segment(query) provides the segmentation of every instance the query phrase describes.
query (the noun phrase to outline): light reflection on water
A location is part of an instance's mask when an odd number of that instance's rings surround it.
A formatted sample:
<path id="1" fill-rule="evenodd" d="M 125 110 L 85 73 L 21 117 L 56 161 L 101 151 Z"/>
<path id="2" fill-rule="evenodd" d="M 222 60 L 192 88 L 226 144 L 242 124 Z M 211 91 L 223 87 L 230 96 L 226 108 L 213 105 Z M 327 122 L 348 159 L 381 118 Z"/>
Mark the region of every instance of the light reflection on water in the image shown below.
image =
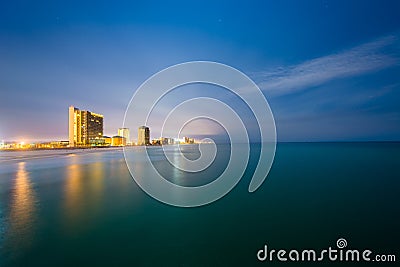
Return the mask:
<path id="1" fill-rule="evenodd" d="M 55 157 L 49 157 L 49 151 L 43 151 L 43 156 L 39 152 L 23 151 L 16 153 L 3 153 L 0 165 L 0 267 L 5 262 L 31 258 L 30 254 L 37 246 L 42 245 L 40 241 L 46 235 L 50 240 L 52 235 L 77 237 L 93 226 L 93 218 L 98 217 L 102 210 L 105 197 L 106 181 L 105 169 L 108 168 L 108 178 L 116 176 L 132 185 L 128 172 L 121 176 L 122 149 L 114 150 L 110 149 L 106 151 L 92 151 L 75 153 L 55 152 L 50 153 Z M 111 172 L 116 169 L 118 170 L 113 174 Z M 116 162 L 115 166 L 109 162 Z M 48 233 L 53 230 L 52 234 Z"/>
<path id="2" fill-rule="evenodd" d="M 71 158 L 70 161 L 71 165 L 67 166 L 66 169 L 63 189 L 65 196 L 63 214 L 63 220 L 67 234 L 76 234 L 90 226 L 85 222 L 88 218 L 98 216 L 102 209 L 103 200 L 105 192 L 105 171 L 104 173 L 105 164 L 100 161 L 96 161 L 86 166 L 79 163 L 79 159 L 75 158 Z M 101 155 L 94 155 L 97 157 L 101 157 Z"/>
<path id="3" fill-rule="evenodd" d="M 64 214 L 66 218 L 66 226 L 70 226 L 72 221 L 72 223 L 78 223 L 80 216 L 82 212 L 82 206 L 84 202 L 84 188 L 82 187 L 83 181 L 83 177 L 81 171 L 81 165 L 78 164 L 74 164 L 66 167 L 67 171 L 65 182 L 65 210 Z"/>
<path id="4" fill-rule="evenodd" d="M 56 266 L 113 266 L 117 265 L 134 266 L 249 266 L 257 264 L 255 252 L 266 243 L 279 247 L 289 247 L 330 246 L 332 241 L 343 236 L 355 247 L 369 247 L 390 253 L 395 252 L 398 247 L 399 197 L 399 159 L 400 144 L 279 144 L 275 163 L 265 184 L 255 193 L 249 194 L 247 190 L 251 175 L 245 176 L 235 189 L 219 201 L 201 208 L 185 209 L 163 205 L 145 194 L 133 181 L 125 164 L 122 151 L 102 151 L 50 158 L 29 160 L 25 159 L 19 162 L 0 163 L 0 231 L 0 266 L 43 266 L 52 262 Z M 185 182 L 186 177 L 177 169 L 164 170 L 169 164 L 159 156 L 160 148 L 150 148 L 154 153 L 155 163 L 174 183 Z M 218 171 L 224 167 L 224 160 L 218 159 L 214 170 L 190 177 L 196 185 L 202 179 L 218 175 Z M 137 172 L 145 172 L 139 155 L 135 156 Z M 168 153 L 174 153 L 175 148 L 171 147 Z M 250 161 L 254 169 L 257 162 Z"/>
<path id="5" fill-rule="evenodd" d="M 8 225 L 9 229 L 7 234 L 12 236 L 5 236 L 11 240 L 10 245 L 11 249 L 16 249 L 16 248 L 24 250 L 32 246 L 35 230 L 34 229 L 38 206 L 37 197 L 33 187 L 33 183 L 30 179 L 30 174 L 26 169 L 26 162 L 18 162 L 18 169 L 15 176 L 13 189 L 12 190 L 10 205 L 10 209 Z M 18 238 L 18 236 L 22 236 L 23 238 Z"/>

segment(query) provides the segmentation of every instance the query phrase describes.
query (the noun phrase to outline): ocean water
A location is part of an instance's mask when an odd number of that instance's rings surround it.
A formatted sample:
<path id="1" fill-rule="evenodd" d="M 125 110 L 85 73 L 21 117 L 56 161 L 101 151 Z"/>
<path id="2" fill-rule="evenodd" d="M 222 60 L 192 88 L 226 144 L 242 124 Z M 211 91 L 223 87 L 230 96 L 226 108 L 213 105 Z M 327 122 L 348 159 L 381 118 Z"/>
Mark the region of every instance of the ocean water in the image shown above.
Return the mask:
<path id="1" fill-rule="evenodd" d="M 248 169 L 239 184 L 227 195 L 214 203 L 199 208 L 179 208 L 166 205 L 154 200 L 141 190 L 131 177 L 120 149 L 96 150 L 13 152 L 0 152 L 0 266 L 224 266 L 285 265 L 298 266 L 300 263 L 259 262 L 256 257 L 257 251 L 267 244 L 270 249 L 318 249 L 336 246 L 336 239 L 345 238 L 349 248 L 368 249 L 380 254 L 395 254 L 398 262 L 400 239 L 399 223 L 400 211 L 400 143 L 278 143 L 274 164 L 268 177 L 262 186 L 254 193 L 248 193 L 247 188 L 259 154 L 258 145 L 253 145 Z M 220 146 L 216 162 L 204 174 L 189 178 L 182 173 L 170 170 L 167 162 L 160 154 L 159 148 L 151 148 L 157 168 L 177 184 L 196 185 L 209 182 L 223 171 L 230 151 L 228 146 Z M 196 156 L 196 148 L 187 152 Z"/>

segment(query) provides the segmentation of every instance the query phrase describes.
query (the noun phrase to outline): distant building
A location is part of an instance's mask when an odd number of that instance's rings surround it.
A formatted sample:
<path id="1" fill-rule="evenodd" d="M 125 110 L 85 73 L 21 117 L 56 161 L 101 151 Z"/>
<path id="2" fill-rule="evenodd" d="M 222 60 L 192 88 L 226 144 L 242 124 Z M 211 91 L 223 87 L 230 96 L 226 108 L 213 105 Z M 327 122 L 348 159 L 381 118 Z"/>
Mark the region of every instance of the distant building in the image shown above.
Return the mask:
<path id="1" fill-rule="evenodd" d="M 148 127 L 144 126 L 140 126 L 138 129 L 138 140 L 137 145 L 149 145 L 150 143 L 150 129 Z"/>
<path id="2" fill-rule="evenodd" d="M 175 143 L 175 140 L 172 138 L 164 137 L 160 137 L 160 143 L 163 145 L 171 145 Z"/>
<path id="3" fill-rule="evenodd" d="M 168 145 L 168 138 L 164 137 L 161 137 L 160 139 L 160 143 L 163 145 Z"/>
<path id="4" fill-rule="evenodd" d="M 112 143 L 112 138 L 107 136 L 103 136 L 105 146 L 110 146 Z"/>
<path id="5" fill-rule="evenodd" d="M 129 128 L 119 128 L 118 131 L 118 136 L 121 136 L 125 138 L 126 142 L 126 144 L 131 144 L 130 137 L 130 133 Z"/>
<path id="6" fill-rule="evenodd" d="M 69 143 L 69 141 L 53 141 L 49 142 L 43 142 L 34 144 L 35 148 L 39 149 L 56 148 L 64 148 L 68 147 Z"/>
<path id="7" fill-rule="evenodd" d="M 152 145 L 161 145 L 161 140 L 159 139 L 153 139 L 151 142 Z"/>
<path id="8" fill-rule="evenodd" d="M 193 138 L 185 137 L 184 136 L 183 140 L 185 144 L 194 144 L 195 142 L 195 140 Z"/>
<path id="9" fill-rule="evenodd" d="M 91 146 L 105 146 L 105 140 L 102 136 L 101 138 L 94 138 L 89 140 L 90 147 Z"/>
<path id="10" fill-rule="evenodd" d="M 93 144 L 99 143 L 95 140 L 101 139 L 103 135 L 103 115 L 94 113 L 89 111 L 80 110 L 70 105 L 69 110 L 69 147 L 82 146 L 86 146 Z"/>
<path id="11" fill-rule="evenodd" d="M 175 142 L 173 143 L 178 144 L 184 144 L 185 142 L 184 138 L 178 138 L 174 140 Z"/>
<path id="12" fill-rule="evenodd" d="M 125 137 L 119 136 L 113 136 L 111 140 L 111 146 L 124 146 L 126 145 L 126 141 Z"/>

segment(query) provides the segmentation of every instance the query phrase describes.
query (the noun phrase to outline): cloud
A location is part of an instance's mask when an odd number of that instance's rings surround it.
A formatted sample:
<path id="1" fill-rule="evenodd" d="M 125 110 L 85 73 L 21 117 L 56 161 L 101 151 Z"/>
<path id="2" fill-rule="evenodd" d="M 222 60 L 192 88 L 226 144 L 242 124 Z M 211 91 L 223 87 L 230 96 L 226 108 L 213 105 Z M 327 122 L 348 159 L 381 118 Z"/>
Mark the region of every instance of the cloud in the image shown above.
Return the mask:
<path id="1" fill-rule="evenodd" d="M 303 90 L 310 87 L 320 85 L 335 79 L 350 77 L 380 70 L 398 64 L 398 56 L 384 52 L 393 45 L 398 45 L 398 38 L 394 35 L 390 35 L 355 47 L 341 52 L 306 61 L 300 64 L 281 68 L 271 71 L 258 72 L 251 75 L 262 90 L 272 95 L 281 95 L 293 93 Z"/>

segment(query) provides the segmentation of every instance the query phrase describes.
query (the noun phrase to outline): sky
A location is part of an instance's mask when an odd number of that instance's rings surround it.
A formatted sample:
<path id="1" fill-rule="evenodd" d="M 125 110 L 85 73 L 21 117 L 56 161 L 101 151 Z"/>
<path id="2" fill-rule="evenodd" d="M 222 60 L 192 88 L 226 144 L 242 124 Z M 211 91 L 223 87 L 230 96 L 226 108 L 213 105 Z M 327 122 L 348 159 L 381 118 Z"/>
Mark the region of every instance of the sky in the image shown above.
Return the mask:
<path id="1" fill-rule="evenodd" d="M 124 113 L 135 90 L 149 77 L 167 67 L 180 63 L 197 60 L 214 61 L 229 65 L 243 72 L 256 82 L 268 101 L 274 115 L 278 141 L 400 141 L 400 28 L 400 1 L 183 1 L 179 2 L 153 1 L 52 1 L 0 1 L 0 140 L 67 140 L 68 106 L 73 105 L 81 109 L 103 114 L 105 118 L 104 135 L 117 135 L 117 129 L 123 125 Z M 210 95 L 221 100 L 231 101 L 252 130 L 254 120 L 248 110 L 223 90 L 201 85 L 181 88 L 162 101 L 159 114 L 190 97 Z M 219 135 L 222 128 L 209 122 L 195 122 L 187 134 Z M 152 137 L 158 137 L 159 132 L 153 130 Z M 136 129 L 131 129 L 132 135 L 136 135 Z"/>

